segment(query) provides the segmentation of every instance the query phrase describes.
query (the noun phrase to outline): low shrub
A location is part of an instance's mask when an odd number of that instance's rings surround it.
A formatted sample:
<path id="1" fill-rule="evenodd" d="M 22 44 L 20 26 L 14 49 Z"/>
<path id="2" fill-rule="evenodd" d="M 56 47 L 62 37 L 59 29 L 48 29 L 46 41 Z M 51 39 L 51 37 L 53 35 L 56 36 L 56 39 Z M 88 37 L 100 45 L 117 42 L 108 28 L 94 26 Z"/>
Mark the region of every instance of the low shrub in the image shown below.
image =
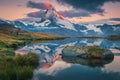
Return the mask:
<path id="1" fill-rule="evenodd" d="M 22 66 L 27 65 L 25 66 L 30 66 L 37 67 L 39 63 L 38 60 L 39 62 L 39 58 L 37 54 L 33 53 L 28 53 L 28 55 L 16 55 L 14 58 L 14 60 L 17 62 L 15 63 Z"/>

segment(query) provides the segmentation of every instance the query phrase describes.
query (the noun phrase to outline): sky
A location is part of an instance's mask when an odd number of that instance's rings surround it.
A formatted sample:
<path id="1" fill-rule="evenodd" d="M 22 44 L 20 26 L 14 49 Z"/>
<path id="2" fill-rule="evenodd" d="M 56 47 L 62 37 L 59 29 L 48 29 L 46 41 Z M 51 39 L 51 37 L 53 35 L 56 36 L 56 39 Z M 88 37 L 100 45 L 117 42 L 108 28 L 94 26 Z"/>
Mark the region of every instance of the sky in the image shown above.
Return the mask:
<path id="1" fill-rule="evenodd" d="M 120 24 L 120 0 L 0 0 L 0 18 L 10 20 L 22 19 L 23 18 L 34 17 L 39 18 L 41 13 L 41 10 L 44 10 L 52 7 L 53 8 L 60 14 L 64 16 L 64 17 L 72 22 L 82 24 L 104 24 L 102 23 L 111 24 Z"/>

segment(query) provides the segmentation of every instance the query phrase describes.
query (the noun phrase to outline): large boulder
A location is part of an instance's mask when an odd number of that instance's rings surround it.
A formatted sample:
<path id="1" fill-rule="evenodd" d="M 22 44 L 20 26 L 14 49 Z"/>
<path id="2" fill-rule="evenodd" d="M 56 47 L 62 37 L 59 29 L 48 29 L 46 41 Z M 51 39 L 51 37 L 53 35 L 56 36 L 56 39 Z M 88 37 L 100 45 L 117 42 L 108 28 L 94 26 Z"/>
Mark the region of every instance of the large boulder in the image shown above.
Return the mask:
<path id="1" fill-rule="evenodd" d="M 62 54 L 62 59 L 67 62 L 70 63 L 75 63 L 85 65 L 92 67 L 100 67 L 104 66 L 104 65 L 112 62 L 114 58 L 114 55 L 110 50 L 101 48 L 98 46 L 89 46 L 85 47 L 75 46 L 67 46 L 63 49 Z"/>
<path id="2" fill-rule="evenodd" d="M 114 57 L 114 55 L 110 50 L 101 48 L 98 46 L 89 46 L 85 47 L 75 46 L 67 46 L 63 49 L 62 54 L 62 56 L 65 57 L 78 57 L 88 59 L 92 58 L 93 59 L 110 59 Z"/>

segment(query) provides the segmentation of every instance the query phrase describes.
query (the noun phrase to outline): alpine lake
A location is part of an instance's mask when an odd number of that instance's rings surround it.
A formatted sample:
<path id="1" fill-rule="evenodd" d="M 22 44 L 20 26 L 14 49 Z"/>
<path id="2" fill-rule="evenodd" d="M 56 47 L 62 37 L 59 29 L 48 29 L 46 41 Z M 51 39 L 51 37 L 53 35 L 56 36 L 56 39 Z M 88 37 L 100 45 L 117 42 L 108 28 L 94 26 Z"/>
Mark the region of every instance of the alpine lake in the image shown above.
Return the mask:
<path id="1" fill-rule="evenodd" d="M 34 42 L 25 46 L 21 47 L 15 51 L 16 53 L 23 54 L 27 54 L 28 52 L 32 52 L 37 53 L 40 57 L 39 65 L 34 71 L 34 73 L 33 80 L 120 80 L 120 40 L 114 40 L 100 39 L 80 38 L 66 38 L 68 39 L 50 41 L 38 42 Z M 78 58 L 72 60 L 65 60 L 61 57 L 57 56 L 61 54 L 62 54 L 62 50 L 67 46 L 94 46 L 92 45 L 96 45 L 101 47 L 105 49 L 108 49 L 112 51 L 114 55 L 114 57 L 113 59 L 109 61 L 104 63 L 104 65 L 101 61 L 97 60 L 85 60 Z M 56 59 L 53 61 L 51 60 Z"/>

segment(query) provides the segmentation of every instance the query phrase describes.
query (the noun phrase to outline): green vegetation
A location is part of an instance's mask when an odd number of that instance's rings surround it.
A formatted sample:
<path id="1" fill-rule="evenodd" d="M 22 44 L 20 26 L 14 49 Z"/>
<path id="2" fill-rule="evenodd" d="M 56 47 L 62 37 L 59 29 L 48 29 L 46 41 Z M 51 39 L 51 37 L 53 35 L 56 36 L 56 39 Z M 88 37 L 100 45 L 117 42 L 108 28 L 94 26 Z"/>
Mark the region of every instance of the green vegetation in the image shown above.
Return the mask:
<path id="1" fill-rule="evenodd" d="M 16 62 L 18 64 L 22 66 L 26 65 L 27 66 L 31 65 L 33 67 L 37 67 L 38 65 L 39 58 L 38 55 L 37 55 L 34 53 L 30 53 L 27 55 L 23 55 L 25 56 L 20 55 L 16 55 L 14 58 L 14 59 Z"/>
<path id="2" fill-rule="evenodd" d="M 103 55 L 104 51 L 104 49 L 98 46 L 87 46 L 89 47 L 85 47 L 87 48 L 87 52 L 89 56 L 87 57 L 99 57 Z"/>
<path id="3" fill-rule="evenodd" d="M 19 47 L 19 46 L 23 44 L 22 42 L 18 42 L 12 43 L 14 42 L 9 43 L 9 41 L 5 43 L 6 42 L 0 41 L 0 58 L 4 56 L 14 56 L 15 55 L 14 50 Z"/>
<path id="4" fill-rule="evenodd" d="M 120 35 L 111 35 L 105 38 L 109 39 L 107 40 L 120 40 Z"/>
<path id="5" fill-rule="evenodd" d="M 18 48 L 20 45 L 24 45 L 27 41 L 28 43 L 28 40 L 19 40 L 20 37 L 18 38 L 10 34 L 0 33 L 0 80 L 26 80 L 31 79 L 33 75 L 33 71 L 38 65 L 39 58 L 38 55 L 37 55 L 34 53 L 30 53 L 27 55 L 23 56 L 19 55 L 15 55 L 14 50 Z"/>
<path id="6" fill-rule="evenodd" d="M 4 56 L 0 58 L 0 80 L 27 80 L 32 78 L 33 74 L 33 72 L 34 68 L 35 68 L 37 67 L 39 63 L 38 64 L 39 59 L 38 55 L 34 53 L 28 53 L 28 55 L 23 55 L 25 56 L 20 55 L 10 56 Z"/>
<path id="7" fill-rule="evenodd" d="M 14 50 L 25 43 L 25 41 L 21 40 L 22 41 L 18 40 L 12 39 L 9 40 L 8 38 L 8 41 L 4 41 L 4 39 L 1 39 L 0 42 L 0 80 L 27 80 L 32 78 L 33 74 L 33 70 L 37 67 L 39 63 L 38 64 L 39 59 L 38 55 L 34 53 L 30 53 L 27 55 L 21 56 L 23 55 L 15 55 Z"/>

